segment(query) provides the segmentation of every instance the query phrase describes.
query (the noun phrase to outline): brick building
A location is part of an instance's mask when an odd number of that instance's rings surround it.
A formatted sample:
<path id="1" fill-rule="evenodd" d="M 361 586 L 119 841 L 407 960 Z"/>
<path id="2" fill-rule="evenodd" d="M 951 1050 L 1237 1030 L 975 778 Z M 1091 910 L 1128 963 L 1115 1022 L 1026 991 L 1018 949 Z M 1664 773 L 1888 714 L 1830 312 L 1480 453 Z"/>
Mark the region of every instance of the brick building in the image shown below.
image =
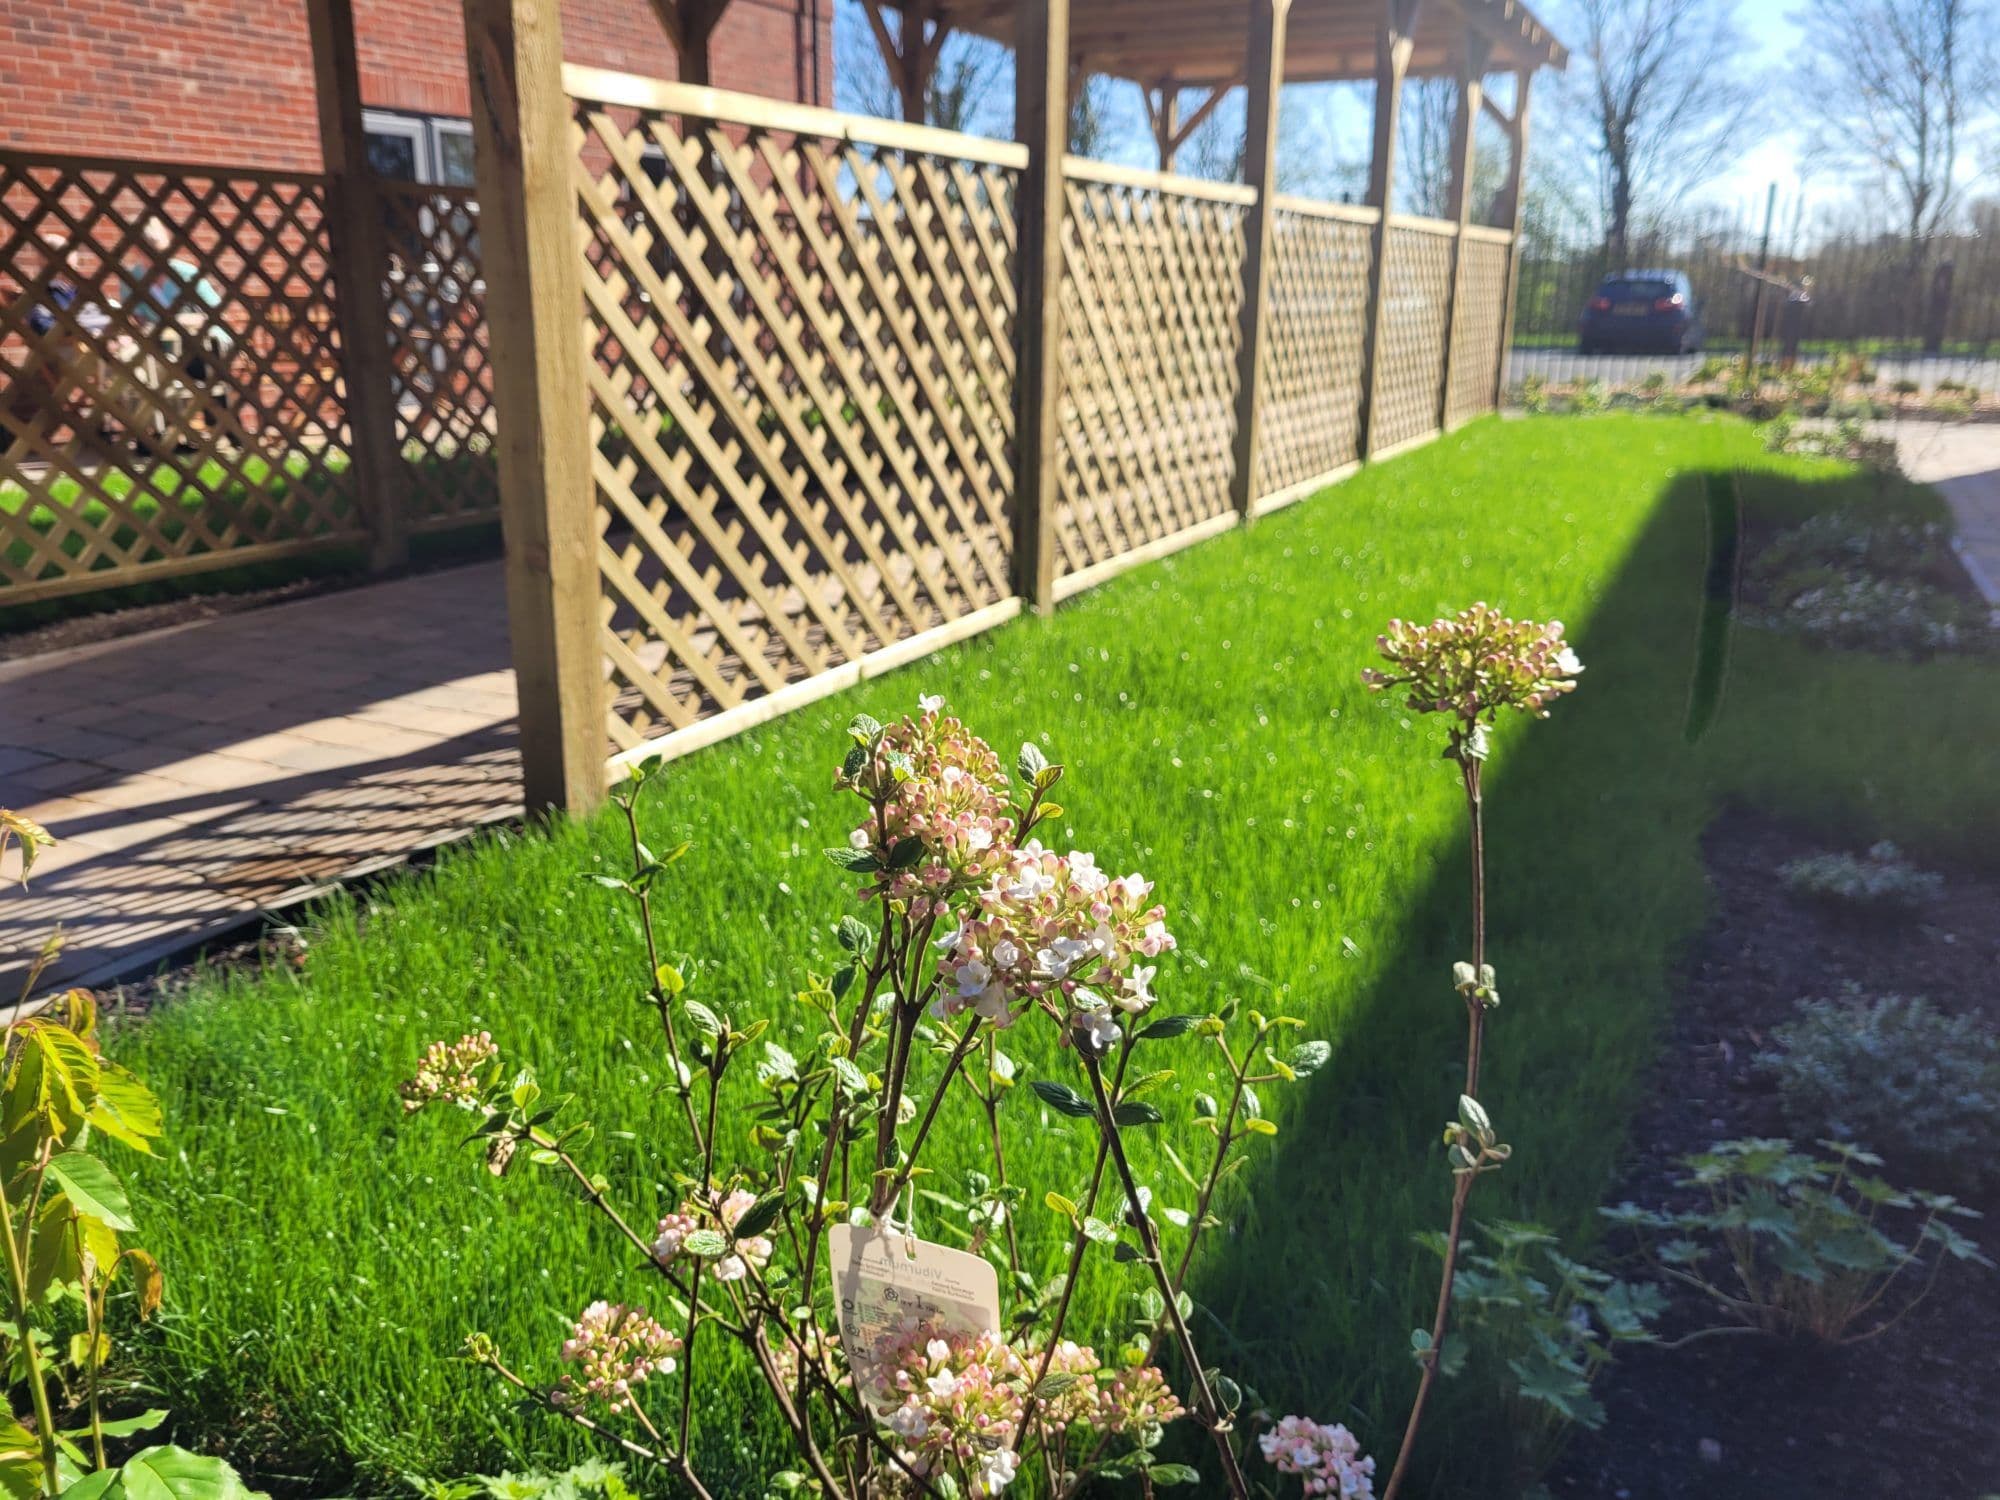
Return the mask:
<path id="1" fill-rule="evenodd" d="M 0 148 L 313 171 L 321 165 L 305 0 L 0 0 Z M 459 0 L 353 0 L 372 163 L 386 176 L 469 184 L 472 158 Z M 717 87 L 828 105 L 832 99 L 832 0 L 734 0 L 711 42 L 712 78 Z M 571 61 L 666 77 L 674 77 L 675 57 L 647 0 L 564 0 L 565 53 Z"/>

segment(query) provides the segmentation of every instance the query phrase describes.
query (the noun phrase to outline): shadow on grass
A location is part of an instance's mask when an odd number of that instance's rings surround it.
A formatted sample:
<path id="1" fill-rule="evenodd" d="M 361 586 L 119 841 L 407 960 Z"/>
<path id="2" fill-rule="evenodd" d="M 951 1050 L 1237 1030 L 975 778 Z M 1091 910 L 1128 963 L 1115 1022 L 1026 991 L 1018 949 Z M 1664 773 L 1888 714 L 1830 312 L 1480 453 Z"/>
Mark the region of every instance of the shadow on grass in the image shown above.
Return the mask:
<path id="1" fill-rule="evenodd" d="M 1777 473 L 1683 473 L 1663 490 L 1647 528 L 1588 619 L 1570 623 L 1588 674 L 1547 723 L 1509 726 L 1487 792 L 1492 956 L 1504 1002 L 1490 1030 L 1484 1099 L 1515 1158 L 1475 1191 L 1473 1217 L 1536 1220 L 1580 1250 L 1596 1239 L 1594 1210 L 1613 1172 L 1669 999 L 1668 977 L 1705 912 L 1699 833 L 1722 799 L 1754 791 L 1773 771 L 1792 778 L 1796 816 L 1836 837 L 1891 832 L 1921 844 L 1945 835 L 1950 816 L 1922 764 L 1869 763 L 1870 746 L 1831 731 L 1855 712 L 1901 721 L 1911 739 L 1951 739 L 1951 695 L 1926 690 L 1920 678 L 1966 671 L 1966 662 L 1905 666 L 1895 703 L 1876 697 L 1898 666 L 1878 658 L 1806 653 L 1770 636 L 1729 644 L 1728 581 L 1735 569 L 1737 483 L 1746 509 L 1778 524 L 1823 509 L 1865 506 L 1934 514 L 1931 495 L 1844 475 L 1809 484 Z M 1448 969 L 1469 952 L 1469 862 L 1462 843 L 1448 851 L 1369 987 L 1333 1032 L 1333 1060 L 1296 1093 L 1274 1153 L 1256 1162 L 1201 1258 L 1191 1290 L 1208 1319 L 1209 1358 L 1252 1375 L 1270 1408 L 1348 1422 L 1387 1474 L 1418 1374 L 1408 1334 L 1431 1319 L 1438 1263 L 1409 1236 L 1445 1225 L 1451 1192 L 1439 1134 L 1454 1111 L 1463 1062 L 1463 1016 Z M 1428 1416 L 1412 1494 L 1505 1495 L 1512 1485 L 1508 1429 L 1494 1397 L 1469 1375 L 1442 1384 Z M 1961 792 L 1967 844 L 2000 828 L 1993 794 L 1963 760 L 1944 793 Z M 1381 1057 L 1429 1058 L 1434 1066 L 1389 1072 Z M 1397 1185 L 1356 1202 L 1354 1184 Z M 1686 732 L 1697 719 L 1714 742 Z"/>

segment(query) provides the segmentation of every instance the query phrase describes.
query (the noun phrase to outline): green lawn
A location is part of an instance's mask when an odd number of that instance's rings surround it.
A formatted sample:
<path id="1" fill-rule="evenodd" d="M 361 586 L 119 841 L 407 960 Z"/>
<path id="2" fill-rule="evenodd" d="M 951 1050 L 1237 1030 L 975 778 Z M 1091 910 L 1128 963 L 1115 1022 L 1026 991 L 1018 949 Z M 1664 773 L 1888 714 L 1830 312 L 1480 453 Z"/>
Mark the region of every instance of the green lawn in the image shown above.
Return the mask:
<path id="1" fill-rule="evenodd" d="M 1360 687 L 1378 622 L 1486 600 L 1568 621 L 1589 671 L 1547 724 L 1510 726 L 1490 777 L 1494 952 L 1507 1001 L 1491 1045 L 1487 1097 L 1517 1156 L 1482 1195 L 1484 1208 L 1584 1232 L 1613 1164 L 1662 1010 L 1667 965 L 1704 914 L 1697 836 L 1720 799 L 1741 794 L 1855 840 L 1888 834 L 1930 857 L 2000 863 L 2000 789 L 1976 750 L 2000 737 L 1993 666 L 1964 658 L 1919 665 L 1809 653 L 1781 639 L 1738 633 L 1712 724 L 1690 743 L 1711 485 L 1742 469 L 1748 506 L 1790 513 L 1850 501 L 1934 508 L 1926 492 L 1890 497 L 1835 464 L 1767 455 L 1755 431 L 1728 418 L 1621 415 L 1479 423 L 1281 514 L 1091 592 L 1047 622 L 1028 619 L 682 762 L 649 812 L 650 841 L 696 840 L 664 905 L 667 942 L 712 961 L 711 999 L 801 1033 L 787 999 L 806 966 L 825 963 L 848 886 L 818 851 L 843 839 L 849 811 L 829 788 L 850 715 L 902 713 L 922 690 L 941 691 L 1003 750 L 1046 730 L 1076 843 L 1155 878 L 1183 946 L 1157 982 L 1170 1007 L 1279 993 L 1336 1047 L 1333 1064 L 1280 1102 L 1281 1135 L 1258 1158 L 1197 1267 L 1207 1351 L 1286 1409 L 1346 1420 L 1387 1459 L 1416 1373 L 1405 1350 L 1436 1273 L 1409 1236 L 1442 1223 L 1449 1191 L 1435 1132 L 1453 1102 L 1461 1022 L 1447 973 L 1466 931 L 1459 794 L 1437 730 Z M 397 1476 L 564 1461 L 577 1444 L 451 1359 L 465 1330 L 485 1328 L 531 1376 L 551 1376 L 564 1317 L 598 1294 L 645 1291 L 608 1236 L 542 1180 L 485 1178 L 447 1119 L 400 1120 L 394 1090 L 425 1040 L 479 1026 L 592 1103 L 602 1164 L 648 1218 L 677 1140 L 636 989 L 638 934 L 617 900 L 578 877 L 618 858 L 613 826 L 602 821 L 543 837 L 498 836 L 370 896 L 324 909 L 303 972 L 215 979 L 121 1035 L 117 1051 L 163 1091 L 173 1139 L 135 1178 L 142 1222 L 168 1273 L 168 1307 L 144 1355 L 189 1444 L 218 1443 L 270 1485 L 312 1495 L 394 1487 Z M 1477 1392 L 1447 1386 L 1424 1461 L 1431 1495 L 1489 1496 L 1505 1445 Z M 737 1373 L 698 1394 L 701 1460 L 717 1494 L 754 1494 L 773 1450 Z M 1018 1120 L 1025 1248 L 1052 1271 L 1061 1237 L 1040 1190 L 1077 1191 L 1086 1140 L 1054 1117 Z M 1139 1283 L 1107 1262 L 1080 1291 L 1085 1324 L 1102 1328 Z M 1027 1026 L 1008 1041 L 1028 1077 L 1059 1063 Z M 1192 1145 L 1185 1104 L 1166 1097 L 1168 1139 Z M 1208 1086 L 1193 1043 L 1176 1043 L 1188 1089 Z M 944 1165 L 977 1162 L 970 1139 L 946 1142 Z"/>

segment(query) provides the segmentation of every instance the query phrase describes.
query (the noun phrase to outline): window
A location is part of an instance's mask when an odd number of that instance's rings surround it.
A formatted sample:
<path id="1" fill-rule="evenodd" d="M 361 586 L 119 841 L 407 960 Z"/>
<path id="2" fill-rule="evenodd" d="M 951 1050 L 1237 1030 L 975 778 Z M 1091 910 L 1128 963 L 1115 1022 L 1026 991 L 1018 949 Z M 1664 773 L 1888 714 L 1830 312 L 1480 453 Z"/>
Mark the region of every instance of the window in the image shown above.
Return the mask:
<path id="1" fill-rule="evenodd" d="M 370 109 L 363 112 L 369 164 L 375 175 L 390 180 L 468 188 L 475 184 L 473 138 L 468 120 Z"/>
<path id="2" fill-rule="evenodd" d="M 369 166 L 376 176 L 395 181 L 432 181 L 429 147 L 429 132 L 422 118 L 368 109 L 363 116 Z"/>

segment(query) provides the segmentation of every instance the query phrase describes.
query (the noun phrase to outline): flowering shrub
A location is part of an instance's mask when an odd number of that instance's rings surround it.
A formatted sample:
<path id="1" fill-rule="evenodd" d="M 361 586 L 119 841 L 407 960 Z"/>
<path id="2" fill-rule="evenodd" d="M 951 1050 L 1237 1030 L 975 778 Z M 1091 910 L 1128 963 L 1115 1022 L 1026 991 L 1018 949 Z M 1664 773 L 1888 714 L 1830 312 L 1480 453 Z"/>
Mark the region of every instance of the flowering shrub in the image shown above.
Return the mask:
<path id="1" fill-rule="evenodd" d="M 1946 529 L 1938 524 L 1887 520 L 1845 511 L 1822 512 L 1772 538 L 1753 560 L 1748 574 L 1760 606 L 1749 613 L 1753 621 L 1829 646 L 1906 655 L 1965 649 L 1985 644 L 1991 635 L 1981 611 L 1952 589 L 1959 572 Z"/>
<path id="2" fill-rule="evenodd" d="M 0 1357 L 11 1399 L 0 1425 L 0 1486 L 12 1500 L 71 1492 L 98 1500 L 250 1500 L 250 1493 L 224 1462 L 170 1445 L 148 1446 L 116 1465 L 108 1457 L 110 1442 L 155 1430 L 169 1414 L 157 1408 L 114 1419 L 106 1416 L 106 1368 L 112 1353 L 107 1300 L 123 1275 L 142 1320 L 158 1311 L 165 1286 L 161 1269 L 149 1253 L 123 1238 L 137 1231 L 125 1186 L 95 1149 L 101 1140 L 147 1156 L 165 1129 L 159 1102 L 142 1081 L 100 1052 L 94 996 L 77 988 L 31 1006 L 38 985 L 60 953 L 60 939 L 51 936 L 29 967 L 0 1050 L 0 1228 L 5 1238 Z M 0 807 L 0 864 L 14 851 L 23 887 L 38 854 L 55 842 L 37 823 Z M 28 1412 L 17 1412 L 11 1396 L 25 1388 Z"/>
<path id="3" fill-rule="evenodd" d="M 1841 852 L 1810 856 L 1787 862 L 1779 871 L 1788 889 L 1795 894 L 1829 904 L 1881 914 L 1906 915 L 1921 909 L 1940 894 L 1945 883 L 1940 875 L 1920 869 L 1906 861 L 1893 843 L 1885 841 L 1872 845 L 1863 857 Z"/>
<path id="4" fill-rule="evenodd" d="M 1365 669 L 1362 678 L 1374 691 L 1402 690 L 1412 711 L 1443 716 L 1447 724 L 1446 758 L 1457 764 L 1467 807 L 1471 867 L 1471 953 L 1452 967 L 1453 988 L 1464 1006 L 1467 1022 L 1466 1066 L 1456 1118 L 1444 1125 L 1443 1140 L 1454 1182 L 1449 1224 L 1441 1242 L 1442 1275 L 1431 1327 L 1413 1331 L 1412 1344 L 1422 1372 L 1383 1500 L 1394 1500 L 1407 1476 L 1426 1404 L 1438 1375 L 1457 1358 L 1446 1342 L 1468 1202 L 1479 1176 L 1502 1168 L 1512 1152 L 1499 1138 L 1479 1095 L 1486 1019 L 1501 1002 L 1494 969 L 1487 959 L 1483 769 L 1490 750 L 1490 728 L 1504 711 L 1545 719 L 1554 700 L 1574 690 L 1582 664 L 1565 641 L 1562 623 L 1512 619 L 1482 602 L 1421 627 L 1393 619 L 1377 643 L 1389 670 Z"/>
<path id="5" fill-rule="evenodd" d="M 1330 1055 L 1326 1044 L 1288 1040 L 1298 1022 L 1225 1005 L 1213 1013 L 1165 1010 L 1162 965 L 1176 950 L 1165 909 L 1142 874 L 1111 875 L 1087 852 L 1044 843 L 1063 769 L 1026 744 L 1010 776 L 995 752 L 929 696 L 916 715 L 888 727 L 859 717 L 834 783 L 859 803 L 852 834 L 827 855 L 856 879 L 857 912 L 839 921 L 834 970 L 803 975 L 796 1014 L 810 1018 L 810 1044 L 790 1051 L 718 996 L 701 998 L 698 965 L 660 947 L 653 896 L 686 845 L 656 855 L 640 838 L 636 804 L 662 775 L 646 763 L 613 794 L 626 820 L 632 873 L 599 879 L 635 906 L 645 950 L 637 984 L 655 1013 L 686 1164 L 663 1208 L 640 1218 L 584 1159 L 590 1127 L 483 1033 L 429 1046 L 402 1092 L 406 1107 L 470 1109 L 489 1171 L 548 1170 L 637 1252 L 651 1294 L 592 1303 L 576 1321 L 554 1381 L 519 1374 L 487 1337 L 470 1337 L 471 1357 L 540 1402 L 708 1495 L 690 1446 L 691 1394 L 723 1339 L 753 1362 L 799 1464 L 770 1483 L 833 1497 L 996 1495 L 1029 1472 L 1048 1493 L 1072 1497 L 1087 1484 L 1135 1476 L 1146 1493 L 1201 1477 L 1157 1455 L 1168 1427 L 1185 1419 L 1206 1432 L 1219 1477 L 1212 1491 L 1246 1498 L 1241 1385 L 1202 1360 L 1183 1284 L 1220 1189 L 1252 1140 L 1275 1134 L 1255 1090 L 1310 1074 Z M 836 1225 L 913 1245 L 933 1204 L 991 1265 L 1009 1303 L 979 1314 L 905 1308 L 878 1328 L 846 1317 L 832 1285 Z M 1023 1259 L 1014 1223 L 1030 1191 L 1006 1176 L 1005 1132 L 1030 1126 L 1009 1104 L 1018 1070 L 998 1045 L 1013 1027 L 1049 1027 L 1062 1065 L 1027 1085 L 1045 1108 L 1094 1128 L 1094 1164 L 1083 1183 L 1047 1185 L 1039 1200 L 1068 1240 L 1061 1274 L 1040 1282 Z M 1227 1084 L 1226 1099 L 1192 1096 L 1193 1121 L 1213 1142 L 1207 1161 L 1182 1169 L 1192 1202 L 1168 1208 L 1163 1186 L 1141 1182 L 1123 1139 L 1162 1122 L 1172 1069 L 1147 1064 L 1145 1055 L 1176 1036 L 1199 1041 Z M 1082 1275 L 1121 1262 L 1144 1280 L 1140 1321 L 1100 1354 L 1068 1326 Z M 938 1122 L 960 1115 L 993 1149 L 990 1165 L 953 1184 L 922 1164 Z M 753 1160 L 726 1160 L 715 1123 L 722 1108 L 755 1120 Z"/>
<path id="6" fill-rule="evenodd" d="M 1788 1119 L 1802 1130 L 1868 1144 L 1945 1182 L 1970 1187 L 2000 1178 L 2000 1042 L 1974 1015 L 1950 1016 L 1920 998 L 1850 995 L 1842 1000 L 1810 1000 L 1799 1005 L 1794 1019 L 1772 1030 L 1773 1048 L 1756 1059 L 1776 1080 Z"/>
<path id="7" fill-rule="evenodd" d="M 1270 1431 L 1259 1437 L 1263 1457 L 1281 1473 L 1301 1478 L 1304 1494 L 1341 1497 L 1345 1500 L 1365 1500 L 1373 1495 L 1374 1459 L 1363 1456 L 1352 1433 L 1341 1424 L 1322 1425 L 1307 1418 L 1287 1415 Z"/>

